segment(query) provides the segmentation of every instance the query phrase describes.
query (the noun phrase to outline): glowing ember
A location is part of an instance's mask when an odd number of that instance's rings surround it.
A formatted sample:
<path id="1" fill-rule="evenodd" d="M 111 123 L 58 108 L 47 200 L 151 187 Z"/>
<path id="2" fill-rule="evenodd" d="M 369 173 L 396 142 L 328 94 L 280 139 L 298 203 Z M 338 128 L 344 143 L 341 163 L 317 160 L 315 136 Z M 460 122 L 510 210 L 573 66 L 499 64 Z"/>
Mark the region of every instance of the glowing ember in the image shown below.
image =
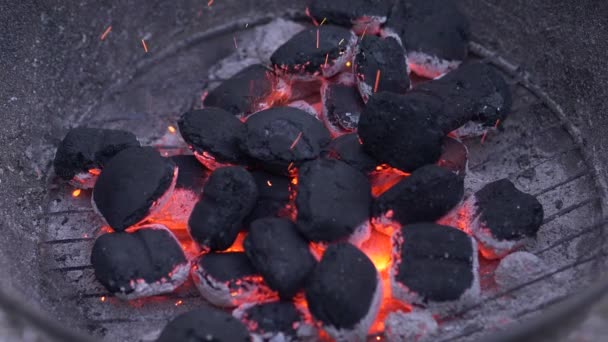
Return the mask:
<path id="1" fill-rule="evenodd" d="M 144 39 L 142 39 L 141 42 L 144 49 L 145 53 L 148 53 L 148 48 L 146 43 Z"/>
<path id="2" fill-rule="evenodd" d="M 79 197 L 81 193 L 81 189 L 77 189 L 73 191 L 72 194 L 73 197 Z"/>
<path id="3" fill-rule="evenodd" d="M 104 31 L 100 37 L 100 40 L 105 40 L 105 39 L 111 31 L 112 30 L 112 26 L 108 26 L 106 30 Z"/>
<path id="4" fill-rule="evenodd" d="M 170 133 L 174 134 L 176 133 L 176 129 L 175 127 L 170 125 L 171 126 L 167 126 L 169 127 L 167 128 Z"/>

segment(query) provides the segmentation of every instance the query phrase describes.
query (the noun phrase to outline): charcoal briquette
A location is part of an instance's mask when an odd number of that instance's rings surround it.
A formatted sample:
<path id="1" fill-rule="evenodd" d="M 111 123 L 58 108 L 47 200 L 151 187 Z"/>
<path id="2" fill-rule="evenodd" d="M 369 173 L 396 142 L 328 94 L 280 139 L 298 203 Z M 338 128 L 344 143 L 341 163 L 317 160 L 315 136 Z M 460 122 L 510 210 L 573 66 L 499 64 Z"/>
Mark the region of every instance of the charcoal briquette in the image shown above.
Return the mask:
<path id="1" fill-rule="evenodd" d="M 299 230 L 308 240 L 318 242 L 333 242 L 345 239 L 357 234 L 366 234 L 358 230 L 369 229 L 369 224 L 372 197 L 371 196 L 371 186 L 367 178 L 363 173 L 344 162 L 332 159 L 320 159 L 303 164 L 299 170 L 298 181 L 298 191 L 296 196 L 297 216 L 297 225 Z"/>
<path id="2" fill-rule="evenodd" d="M 322 95 L 323 117 L 326 124 L 332 132 L 343 133 L 353 132 L 357 129 L 359 118 L 365 106 L 365 105 L 356 87 L 350 85 L 338 84 L 324 84 L 321 90 Z"/>
<path id="3" fill-rule="evenodd" d="M 329 144 L 324 153 L 325 158 L 331 158 L 340 160 L 346 163 L 360 171 L 366 174 L 375 170 L 377 162 L 364 151 L 356 133 L 352 133 L 343 135 L 335 139 Z"/>
<path id="4" fill-rule="evenodd" d="M 200 194 L 207 179 L 210 173 L 210 171 L 203 167 L 194 155 L 176 155 L 169 158 L 177 165 L 179 172 L 176 182 L 175 188 L 188 190 L 196 194 Z"/>
<path id="5" fill-rule="evenodd" d="M 468 164 L 468 149 L 463 143 L 450 137 L 445 137 L 443 141 L 442 152 L 437 165 L 443 168 L 463 177 L 465 176 Z"/>
<path id="6" fill-rule="evenodd" d="M 155 211 L 161 208 L 172 193 L 178 174 L 178 169 L 171 159 L 164 158 L 151 147 L 132 147 L 122 151 L 109 161 L 97 181 L 93 190 L 92 203 L 97 212 L 103 217 L 110 227 L 117 231 L 122 231 L 136 224 Z"/>
<path id="7" fill-rule="evenodd" d="M 244 324 L 224 311 L 207 307 L 203 307 L 180 315 L 167 324 L 156 342 L 174 342 L 178 341 L 199 342 L 209 341 L 220 342 L 249 342 L 251 339 L 248 331 Z"/>
<path id="8" fill-rule="evenodd" d="M 127 131 L 94 128 L 78 127 L 70 130 L 66 135 L 59 145 L 53 163 L 56 175 L 63 179 L 68 181 L 73 179 L 78 176 L 79 183 L 76 179 L 73 183 L 76 187 L 86 188 L 92 188 L 95 182 L 94 176 L 88 173 L 91 170 L 101 170 L 111 158 L 123 150 L 132 147 L 139 147 L 140 145 L 135 135 Z"/>
<path id="9" fill-rule="evenodd" d="M 286 107 L 276 107 L 253 114 L 246 122 L 246 136 L 240 147 L 264 168 L 275 173 L 287 175 L 289 166 L 297 166 L 305 161 L 317 158 L 323 149 L 330 141 L 330 134 L 321 122 L 309 114 L 296 108 Z"/>
<path id="10" fill-rule="evenodd" d="M 298 232 L 294 223 L 286 219 L 278 218 L 265 218 L 253 222 L 250 227 L 249 232 L 244 242 L 245 252 L 256 269 L 261 273 L 269 287 L 278 292 L 281 298 L 290 299 L 304 286 L 306 281 L 315 265 L 316 261 L 309 248 L 308 243 Z"/>
<path id="11" fill-rule="evenodd" d="M 140 228 L 133 233 L 119 232 L 101 235 L 95 242 L 91 255 L 91 260 L 97 280 L 110 292 L 123 299 L 132 299 L 161 294 L 171 292 L 187 280 L 190 267 L 178 241 L 166 227 L 159 225 L 151 225 Z"/>
<path id="12" fill-rule="evenodd" d="M 188 222 L 189 232 L 194 241 L 198 243 L 204 250 L 217 251 L 228 249 L 234 242 L 242 226 L 243 220 L 251 211 L 257 201 L 258 191 L 254 178 L 248 171 L 241 167 L 234 166 L 232 167 L 223 167 L 216 170 L 211 174 L 205 186 L 199 202 L 196 204 Z"/>
<path id="13" fill-rule="evenodd" d="M 321 260 L 314 270 L 306 288 L 305 294 L 311 314 L 336 341 L 347 341 L 364 340 L 370 327 L 378 312 L 382 297 L 382 288 L 379 276 L 374 265 L 368 257 L 356 247 L 348 243 L 339 243 L 328 246 Z"/>
<path id="14" fill-rule="evenodd" d="M 310 4 L 309 9 L 310 15 L 318 22 L 326 21 L 328 23 L 354 29 L 357 33 L 362 33 L 362 30 L 367 29 L 366 33 L 373 34 L 379 30 L 380 25 L 386 22 L 391 6 L 391 2 L 384 0 L 336 0 L 332 1 L 314 0 Z"/>
<path id="15" fill-rule="evenodd" d="M 256 203 L 250 214 L 244 219 L 244 226 L 247 227 L 255 220 L 267 217 L 278 217 L 283 215 L 286 207 L 290 199 L 290 187 L 291 179 L 285 176 L 276 175 L 260 170 L 251 172 L 257 185 L 259 197 Z"/>
<path id="16" fill-rule="evenodd" d="M 263 303 L 251 303 L 245 304 L 238 308 L 233 312 L 233 316 L 242 321 L 249 329 L 252 335 L 253 341 L 282 341 L 286 342 L 306 340 L 306 338 L 315 338 L 316 329 L 306 321 L 304 314 L 293 302 L 287 301 L 274 301 Z"/>

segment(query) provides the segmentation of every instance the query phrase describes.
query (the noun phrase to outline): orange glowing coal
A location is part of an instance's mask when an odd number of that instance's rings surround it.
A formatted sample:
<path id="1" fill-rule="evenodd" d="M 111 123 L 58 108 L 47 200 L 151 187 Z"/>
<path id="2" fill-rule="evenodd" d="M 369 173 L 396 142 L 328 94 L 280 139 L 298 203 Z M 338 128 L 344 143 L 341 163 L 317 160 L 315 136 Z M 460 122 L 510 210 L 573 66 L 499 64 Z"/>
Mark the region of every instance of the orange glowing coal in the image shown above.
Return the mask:
<path id="1" fill-rule="evenodd" d="M 385 164 L 376 167 L 376 170 L 370 175 L 372 187 L 372 194 L 374 197 L 378 197 L 396 184 L 410 175 L 410 174 L 389 166 Z"/>

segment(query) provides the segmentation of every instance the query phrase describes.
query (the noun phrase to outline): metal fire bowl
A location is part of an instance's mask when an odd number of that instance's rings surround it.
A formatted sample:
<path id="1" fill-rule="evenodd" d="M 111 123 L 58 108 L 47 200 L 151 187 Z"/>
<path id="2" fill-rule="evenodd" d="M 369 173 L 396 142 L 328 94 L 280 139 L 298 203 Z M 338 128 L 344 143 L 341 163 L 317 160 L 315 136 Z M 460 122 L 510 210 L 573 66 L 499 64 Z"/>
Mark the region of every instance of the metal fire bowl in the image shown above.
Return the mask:
<path id="1" fill-rule="evenodd" d="M 2 232 L 0 236 L 0 326 L 7 340 L 86 340 L 104 336 L 106 340 L 140 341 L 151 337 L 174 315 L 202 304 L 195 292 L 173 294 L 164 299 L 126 305 L 108 296 L 94 280 L 88 261 L 92 234 L 99 226 L 86 201 L 86 194 L 73 201 L 68 188 L 53 181 L 50 164 L 57 144 L 70 126 L 85 125 L 131 129 L 146 142 L 160 135 L 181 111 L 192 106 L 207 83 L 205 70 L 234 50 L 234 38 L 247 39 L 246 26 L 253 27 L 277 17 L 298 17 L 305 7 L 304 1 L 240 0 L 215 1 L 211 7 L 198 0 L 173 2 L 136 0 L 117 4 L 105 4 L 94 1 L 54 4 L 0 2 L 0 76 L 0 142 L 4 150 L 0 157 L 0 221 Z M 444 323 L 438 340 L 554 338 L 548 330 L 561 337 L 607 290 L 604 238 L 606 205 L 607 126 L 608 68 L 604 62 L 608 33 L 601 29 L 608 6 L 590 1 L 569 4 L 546 0 L 533 2 L 515 1 L 499 4 L 466 0 L 461 4 L 472 20 L 475 43 L 471 47 L 474 55 L 502 70 L 511 82 L 515 95 L 514 110 L 502 133 L 490 135 L 483 145 L 478 139 L 467 141 L 471 154 L 470 165 L 473 174 L 484 182 L 508 176 L 521 189 L 538 195 L 546 210 L 546 219 L 537 240 L 526 247 L 549 264 L 549 271 L 542 276 L 509 289 L 487 291 L 478 305 L 465 309 L 452 321 Z M 109 25 L 113 28 L 103 41 L 99 38 Z M 491 266 L 481 279 L 492 279 Z M 141 40 L 145 38 L 149 52 L 145 54 Z"/>

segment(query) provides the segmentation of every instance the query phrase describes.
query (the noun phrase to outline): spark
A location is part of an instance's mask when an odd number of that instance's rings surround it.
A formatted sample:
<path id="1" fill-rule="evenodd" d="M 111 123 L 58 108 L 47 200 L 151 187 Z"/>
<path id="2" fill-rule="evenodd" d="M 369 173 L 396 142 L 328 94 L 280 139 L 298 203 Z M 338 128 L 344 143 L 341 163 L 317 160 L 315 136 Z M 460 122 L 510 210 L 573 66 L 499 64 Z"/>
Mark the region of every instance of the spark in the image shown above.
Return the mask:
<path id="1" fill-rule="evenodd" d="M 174 126 L 170 125 L 171 126 L 168 126 L 167 130 L 168 128 L 168 130 L 171 134 L 175 134 L 176 132 L 176 128 Z"/>
<path id="2" fill-rule="evenodd" d="M 367 30 L 369 26 L 369 25 L 368 23 L 365 27 L 360 40 L 362 41 L 366 34 Z"/>
<path id="3" fill-rule="evenodd" d="M 214 0 L 209 0 L 207 6 L 210 7 L 211 7 L 211 6 L 214 2 Z"/>
<path id="4" fill-rule="evenodd" d="M 144 39 L 141 40 L 145 53 L 148 53 L 148 48 L 146 43 Z"/>
<path id="5" fill-rule="evenodd" d="M 302 136 L 302 132 L 299 132 L 299 133 L 296 138 L 292 143 L 290 147 L 290 150 L 293 150 L 297 144 L 300 140 Z"/>
<path id="6" fill-rule="evenodd" d="M 497 119 L 496 123 L 495 124 L 494 128 L 497 129 L 501 121 L 499 120 L 501 119 Z"/>
<path id="7" fill-rule="evenodd" d="M 237 43 L 236 36 L 233 36 L 233 38 L 235 49 L 238 49 L 238 45 Z"/>
<path id="8" fill-rule="evenodd" d="M 344 42 L 344 38 L 342 38 L 338 44 L 339 45 L 340 45 Z"/>
<path id="9" fill-rule="evenodd" d="M 90 169 L 89 168 L 88 173 L 94 176 L 99 176 L 101 174 L 101 170 L 96 168 L 94 169 Z"/>
<path id="10" fill-rule="evenodd" d="M 111 25 L 107 27 L 105 31 L 104 31 L 100 37 L 100 41 L 101 40 L 103 41 L 111 31 L 112 30 L 112 26 Z"/>
<path id="11" fill-rule="evenodd" d="M 298 178 L 293 178 L 291 181 L 292 184 L 294 185 L 298 185 Z"/>
<path id="12" fill-rule="evenodd" d="M 175 306 L 179 306 L 183 304 L 183 300 L 178 300 L 175 304 Z"/>
<path id="13" fill-rule="evenodd" d="M 320 24 L 319 26 L 321 26 L 326 22 L 326 18 L 324 18 Z"/>
<path id="14" fill-rule="evenodd" d="M 102 296 L 101 298 L 100 296 L 100 301 L 103 302 L 105 302 L 107 298 L 105 297 L 107 296 Z"/>
<path id="15" fill-rule="evenodd" d="M 315 18 L 312 16 L 308 7 L 306 7 L 305 14 L 311 19 L 314 26 L 319 26 L 319 25 Z"/>
<path id="16" fill-rule="evenodd" d="M 327 53 L 326 56 L 325 61 L 324 68 L 327 68 L 328 66 L 328 61 L 329 53 Z"/>
<path id="17" fill-rule="evenodd" d="M 268 181 L 266 182 L 269 187 L 272 187 L 272 184 L 270 180 L 266 180 Z"/>
<path id="18" fill-rule="evenodd" d="M 319 49 L 320 43 L 320 33 L 319 29 L 317 29 L 316 36 L 316 48 Z"/>
<path id="19" fill-rule="evenodd" d="M 482 136 L 481 140 L 481 144 L 484 144 L 487 136 L 488 130 L 485 130 Z"/>
<path id="20" fill-rule="evenodd" d="M 81 192 L 81 189 L 77 189 L 72 192 L 72 196 L 76 198 L 76 197 L 80 196 Z"/>
<path id="21" fill-rule="evenodd" d="M 351 67 L 352 66 L 352 62 L 351 61 L 347 61 L 346 63 L 346 67 Z"/>
<path id="22" fill-rule="evenodd" d="M 376 75 L 376 77 L 374 89 L 374 93 L 377 93 L 379 85 L 381 73 L 381 71 L 382 70 L 378 69 Z"/>

